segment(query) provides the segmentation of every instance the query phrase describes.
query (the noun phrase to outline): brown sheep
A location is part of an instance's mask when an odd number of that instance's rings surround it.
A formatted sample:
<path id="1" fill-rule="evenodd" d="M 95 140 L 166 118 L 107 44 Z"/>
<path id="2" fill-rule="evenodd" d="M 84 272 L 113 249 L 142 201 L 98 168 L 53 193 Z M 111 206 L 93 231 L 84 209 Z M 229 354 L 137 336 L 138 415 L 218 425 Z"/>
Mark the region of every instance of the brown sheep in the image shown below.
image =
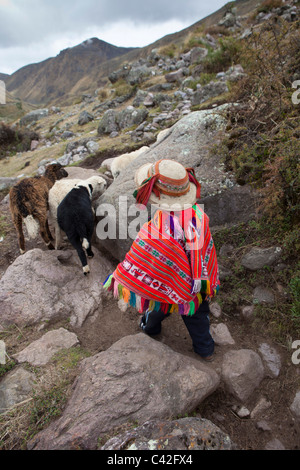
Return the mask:
<path id="1" fill-rule="evenodd" d="M 18 236 L 19 247 L 22 255 L 25 251 L 25 241 L 22 226 L 22 222 L 24 221 L 30 238 L 36 238 L 39 229 L 42 237 L 49 249 L 54 249 L 51 240 L 53 240 L 48 223 L 47 212 L 49 207 L 48 202 L 48 197 L 49 191 L 56 181 L 68 176 L 67 171 L 58 163 L 47 165 L 44 176 L 40 176 L 25 178 L 11 188 L 9 195 L 10 197 L 10 209 L 12 217 Z"/>

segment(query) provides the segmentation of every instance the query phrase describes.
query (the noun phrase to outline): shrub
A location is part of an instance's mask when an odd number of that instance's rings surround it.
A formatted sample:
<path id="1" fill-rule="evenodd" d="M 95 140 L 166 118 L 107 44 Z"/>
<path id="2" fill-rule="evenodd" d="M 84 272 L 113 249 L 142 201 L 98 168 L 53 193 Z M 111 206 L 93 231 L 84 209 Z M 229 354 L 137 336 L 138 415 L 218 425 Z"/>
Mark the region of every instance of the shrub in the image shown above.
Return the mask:
<path id="1" fill-rule="evenodd" d="M 238 61 L 239 56 L 240 52 L 240 41 L 232 37 L 227 37 L 229 38 L 219 39 L 219 48 L 215 50 L 208 50 L 207 56 L 202 60 L 203 70 L 206 73 L 217 73 L 229 67 Z"/>
<path id="2" fill-rule="evenodd" d="M 292 230 L 299 225 L 300 164 L 299 160 L 300 150 L 299 137 L 300 133 L 299 118 L 299 109 L 292 103 L 291 96 L 293 91 L 292 86 L 293 77 L 299 67 L 299 59 L 300 36 L 298 24 L 289 24 L 279 19 L 276 23 L 263 24 L 257 32 L 252 34 L 251 38 L 244 41 L 240 50 L 239 59 L 248 75 L 231 88 L 232 101 L 242 104 L 239 108 L 233 108 L 231 114 L 232 133 L 227 142 L 226 163 L 228 167 L 234 170 L 240 183 L 253 183 L 260 188 L 263 196 L 262 203 L 262 210 L 264 215 L 274 226 L 280 224 L 286 229 Z M 237 129 L 242 129 L 242 137 L 237 133 Z"/>

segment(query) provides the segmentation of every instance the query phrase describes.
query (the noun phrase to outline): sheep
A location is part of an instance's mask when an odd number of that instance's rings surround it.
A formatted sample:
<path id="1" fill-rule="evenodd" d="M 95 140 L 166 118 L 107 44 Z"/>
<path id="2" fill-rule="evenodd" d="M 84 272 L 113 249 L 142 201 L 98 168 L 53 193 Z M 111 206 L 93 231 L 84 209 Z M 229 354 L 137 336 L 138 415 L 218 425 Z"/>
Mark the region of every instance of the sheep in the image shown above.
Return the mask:
<path id="1" fill-rule="evenodd" d="M 25 253 L 25 241 L 22 226 L 23 219 L 26 226 L 29 238 L 35 238 L 39 231 L 49 250 L 55 249 L 51 242 L 53 238 L 50 231 L 47 218 L 48 204 L 48 196 L 50 188 L 54 185 L 55 181 L 67 177 L 69 173 L 58 163 L 54 163 L 47 166 L 44 175 L 26 178 L 22 180 L 12 187 L 9 194 L 10 208 L 12 219 L 16 229 L 18 236 L 19 249 L 21 254 Z"/>
<path id="2" fill-rule="evenodd" d="M 79 185 L 88 187 L 88 185 L 92 185 L 92 198 L 94 199 L 99 196 L 103 193 L 107 186 L 107 182 L 102 176 L 95 175 L 85 180 L 79 179 L 66 179 L 56 182 L 49 192 L 49 211 L 51 220 L 55 228 L 55 249 L 59 249 L 61 240 L 61 229 L 57 221 L 57 209 L 60 203 L 71 190 L 75 187 Z"/>
<path id="3" fill-rule="evenodd" d="M 94 257 L 91 246 L 91 240 L 94 229 L 94 214 L 91 203 L 93 188 L 91 184 L 87 184 L 83 185 L 80 183 L 73 188 L 64 198 L 58 206 L 57 211 L 57 221 L 61 230 L 65 232 L 70 242 L 77 252 L 82 265 L 84 275 L 90 272 L 84 248 L 86 249 L 88 257 Z"/>
<path id="4" fill-rule="evenodd" d="M 140 148 L 139 149 L 129 153 L 126 153 L 114 158 L 114 160 L 112 161 L 110 169 L 113 177 L 115 179 L 119 176 L 120 172 L 124 169 L 134 160 L 139 157 L 142 153 L 146 152 L 149 148 L 150 147 L 144 146 Z"/>

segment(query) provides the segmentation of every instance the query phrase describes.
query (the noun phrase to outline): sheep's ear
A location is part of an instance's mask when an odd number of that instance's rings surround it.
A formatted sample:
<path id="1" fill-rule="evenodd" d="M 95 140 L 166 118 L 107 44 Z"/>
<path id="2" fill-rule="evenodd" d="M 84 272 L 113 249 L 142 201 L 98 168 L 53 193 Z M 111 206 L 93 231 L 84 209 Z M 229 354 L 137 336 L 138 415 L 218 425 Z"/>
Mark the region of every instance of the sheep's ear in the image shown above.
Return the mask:
<path id="1" fill-rule="evenodd" d="M 93 187 L 90 183 L 88 186 L 89 186 L 91 193 L 93 192 Z"/>

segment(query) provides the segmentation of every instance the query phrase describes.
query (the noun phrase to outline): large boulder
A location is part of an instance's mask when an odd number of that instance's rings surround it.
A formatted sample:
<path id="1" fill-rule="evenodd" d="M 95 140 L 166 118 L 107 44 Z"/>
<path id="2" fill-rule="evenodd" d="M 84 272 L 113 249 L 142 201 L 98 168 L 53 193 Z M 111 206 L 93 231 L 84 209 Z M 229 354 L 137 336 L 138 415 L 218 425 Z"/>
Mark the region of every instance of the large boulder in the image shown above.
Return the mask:
<path id="1" fill-rule="evenodd" d="M 133 240 L 127 229 L 129 224 L 135 220 L 138 215 L 129 216 L 129 212 L 137 214 L 138 212 L 135 206 L 135 200 L 132 195 L 135 189 L 134 175 L 137 168 L 148 162 L 153 162 L 165 158 L 178 161 L 187 167 L 194 167 L 198 179 L 202 185 L 202 193 L 203 197 L 212 195 L 229 188 L 224 184 L 224 180 L 231 181 L 231 188 L 234 184 L 233 178 L 225 172 L 220 164 L 220 156 L 212 156 L 209 151 L 211 146 L 217 143 L 219 135 L 224 129 L 227 121 L 226 114 L 227 106 L 223 105 L 212 110 L 197 111 L 187 115 L 170 128 L 165 138 L 156 142 L 136 160 L 132 162 L 122 171 L 122 175 L 109 187 L 97 202 L 98 206 L 97 215 L 105 218 L 106 225 L 114 228 L 112 235 L 107 236 L 102 229 L 101 220 L 97 232 L 99 244 L 107 249 L 117 259 L 122 260 L 129 248 Z M 125 206 L 122 205 L 125 200 Z"/>
<path id="2" fill-rule="evenodd" d="M 37 121 L 43 118 L 48 116 L 49 111 L 46 107 L 45 109 L 40 109 L 34 110 L 28 113 L 20 119 L 20 124 L 21 126 L 25 126 L 32 123 Z"/>
<path id="3" fill-rule="evenodd" d="M 101 257 L 97 249 L 93 249 L 95 256 L 89 263 L 91 271 L 88 276 L 83 276 L 80 262 L 76 250 L 58 251 L 44 251 L 40 249 L 33 249 L 18 257 L 8 268 L 0 281 L 0 299 L 1 307 L 0 322 L 2 326 L 8 326 L 14 324 L 21 326 L 37 324 L 69 318 L 72 326 L 80 327 L 88 317 L 96 317 L 98 312 L 102 307 L 102 296 L 103 292 L 102 283 L 113 270 L 113 266 L 105 259 Z"/>
<path id="4" fill-rule="evenodd" d="M 259 355 L 255 351 L 248 349 L 242 349 L 234 351 L 229 351 L 224 355 L 222 367 L 222 377 L 227 389 L 234 397 L 243 402 L 249 399 L 255 389 L 259 386 L 265 375 L 264 367 Z"/>
<path id="5" fill-rule="evenodd" d="M 99 439 L 118 426 L 127 423 L 129 419 L 141 424 L 148 420 L 158 419 L 162 420 L 192 411 L 219 386 L 219 377 L 216 372 L 197 359 L 187 357 L 175 352 L 165 345 L 142 333 L 135 335 L 124 337 L 105 351 L 82 361 L 80 373 L 74 385 L 73 393 L 61 417 L 36 436 L 28 447 L 37 450 L 52 449 L 60 450 L 77 449 L 95 449 Z"/>
<path id="6" fill-rule="evenodd" d="M 236 447 L 231 441 L 230 437 L 222 431 L 210 421 L 202 418 L 191 417 L 187 417 L 172 421 L 155 420 L 146 422 L 143 425 L 125 433 L 115 436 L 105 443 L 101 450 L 112 450 L 116 451 L 125 450 L 184 450 L 232 450 Z"/>

